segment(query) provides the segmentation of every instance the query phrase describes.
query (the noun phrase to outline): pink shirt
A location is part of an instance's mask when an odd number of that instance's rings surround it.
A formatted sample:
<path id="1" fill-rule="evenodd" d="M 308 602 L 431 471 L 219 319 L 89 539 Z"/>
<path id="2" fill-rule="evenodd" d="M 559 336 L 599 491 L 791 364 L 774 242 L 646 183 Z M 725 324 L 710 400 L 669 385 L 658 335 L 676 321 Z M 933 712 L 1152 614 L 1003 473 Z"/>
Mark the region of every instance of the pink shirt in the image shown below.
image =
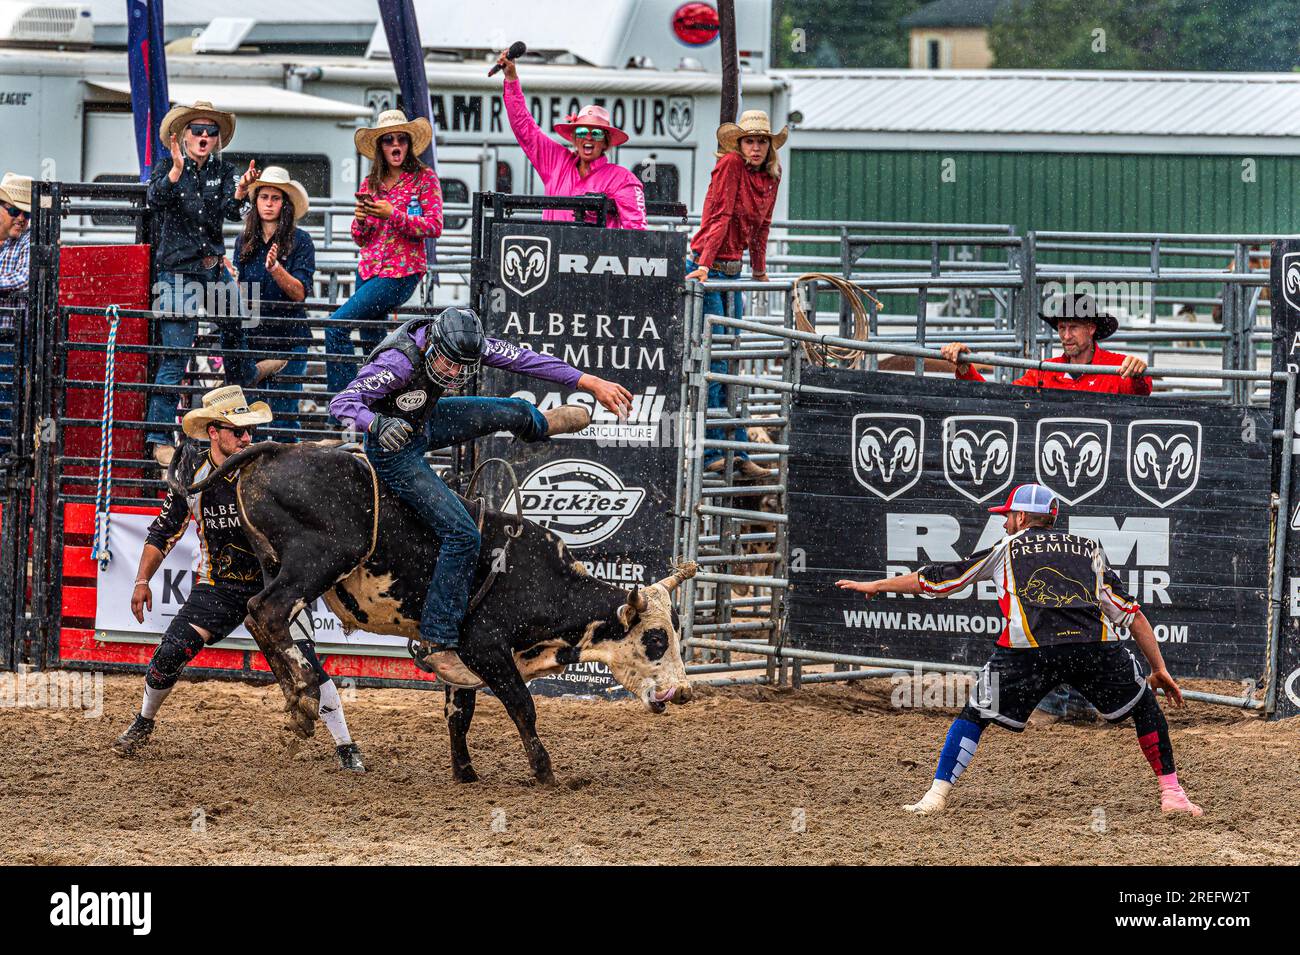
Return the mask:
<path id="1" fill-rule="evenodd" d="M 442 198 L 438 177 L 432 169 L 424 169 L 417 175 L 403 172 L 392 188 L 380 191 L 377 197 L 392 203 L 393 212 L 387 220 L 375 217 L 352 221 L 352 237 L 362 250 L 357 273 L 363 280 L 375 277 L 396 278 L 425 273 L 427 262 L 424 239 L 439 237 L 442 230 Z M 369 193 L 369 181 L 365 180 L 359 192 Z"/>
<path id="2" fill-rule="evenodd" d="M 592 192 L 602 193 L 612 200 L 617 208 L 615 214 L 607 219 L 607 226 L 613 228 L 646 229 L 645 195 L 642 184 L 632 172 L 601 157 L 592 162 L 587 177 L 578 176 L 578 158 L 570 149 L 545 135 L 530 114 L 519 82 L 506 80 L 503 87 L 503 96 L 512 130 L 520 146 L 541 178 L 547 196 L 577 196 Z M 573 221 L 573 213 L 566 210 L 546 210 L 542 219 L 554 221 Z"/>

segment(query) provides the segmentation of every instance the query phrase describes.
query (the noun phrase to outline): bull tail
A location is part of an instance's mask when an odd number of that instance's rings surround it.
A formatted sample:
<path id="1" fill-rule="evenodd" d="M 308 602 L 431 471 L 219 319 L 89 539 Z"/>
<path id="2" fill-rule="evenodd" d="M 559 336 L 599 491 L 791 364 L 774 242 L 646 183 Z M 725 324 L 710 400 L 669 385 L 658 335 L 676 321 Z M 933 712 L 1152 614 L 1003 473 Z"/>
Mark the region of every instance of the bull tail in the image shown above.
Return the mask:
<path id="1" fill-rule="evenodd" d="M 202 480 L 190 486 L 188 490 L 191 494 L 203 491 L 218 479 L 223 477 L 234 471 L 238 470 L 252 461 L 268 453 L 278 453 L 288 445 L 273 441 L 264 441 L 250 446 L 231 456 Z M 169 471 L 169 480 L 171 476 Z"/>

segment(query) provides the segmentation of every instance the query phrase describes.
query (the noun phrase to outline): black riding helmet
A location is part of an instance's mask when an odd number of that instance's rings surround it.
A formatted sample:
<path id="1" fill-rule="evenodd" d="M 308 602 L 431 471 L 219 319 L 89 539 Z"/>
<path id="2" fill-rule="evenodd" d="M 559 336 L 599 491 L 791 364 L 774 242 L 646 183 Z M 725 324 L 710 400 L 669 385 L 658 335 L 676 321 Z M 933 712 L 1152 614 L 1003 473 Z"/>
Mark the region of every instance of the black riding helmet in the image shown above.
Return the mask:
<path id="1" fill-rule="evenodd" d="M 452 306 L 443 310 L 430 324 L 425 351 L 425 369 L 430 378 L 447 389 L 458 389 L 472 378 L 480 363 L 485 342 L 482 326 L 476 313 L 471 309 Z M 438 368 L 439 358 L 447 364 L 460 366 L 458 371 L 452 375 Z"/>

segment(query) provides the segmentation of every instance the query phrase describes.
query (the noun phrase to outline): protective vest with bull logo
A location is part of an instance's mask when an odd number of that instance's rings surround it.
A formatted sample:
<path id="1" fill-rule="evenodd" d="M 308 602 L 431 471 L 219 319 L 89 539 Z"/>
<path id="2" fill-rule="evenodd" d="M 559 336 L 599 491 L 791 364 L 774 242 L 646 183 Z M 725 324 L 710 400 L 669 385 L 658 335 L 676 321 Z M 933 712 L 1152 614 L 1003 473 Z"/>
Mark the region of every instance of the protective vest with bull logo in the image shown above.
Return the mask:
<path id="1" fill-rule="evenodd" d="M 1113 627 L 1129 625 L 1141 607 L 1125 590 L 1117 574 L 1109 568 L 1102 546 L 1094 540 L 1044 528 L 1028 528 L 1000 540 L 996 545 L 963 561 L 929 565 L 917 572 L 923 592 L 938 596 L 950 596 L 981 581 L 993 581 L 999 605 L 1006 621 L 998 646 L 1028 648 L 1058 644 L 1100 642 L 1118 639 Z"/>
<path id="2" fill-rule="evenodd" d="M 411 425 L 417 434 L 422 431 L 437 402 L 444 393 L 443 387 L 429 376 L 425 364 L 423 337 L 434 320 L 427 318 L 416 318 L 405 323 L 388 335 L 368 356 L 367 364 L 373 363 L 384 351 L 397 350 L 410 361 L 412 368 L 411 375 L 404 385 L 389 392 L 371 403 L 370 410 L 376 414 L 403 419 Z M 416 337 L 423 331 L 420 341 Z"/>

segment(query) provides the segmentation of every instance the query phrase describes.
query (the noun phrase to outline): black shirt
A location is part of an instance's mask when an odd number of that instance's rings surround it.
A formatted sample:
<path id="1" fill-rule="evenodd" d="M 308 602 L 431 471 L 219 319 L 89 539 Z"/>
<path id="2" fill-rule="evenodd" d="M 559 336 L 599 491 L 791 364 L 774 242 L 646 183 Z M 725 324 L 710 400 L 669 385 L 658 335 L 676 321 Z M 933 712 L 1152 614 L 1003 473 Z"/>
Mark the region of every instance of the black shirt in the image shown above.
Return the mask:
<path id="1" fill-rule="evenodd" d="M 146 541 L 167 554 L 184 533 L 191 515 L 195 514 L 200 545 L 198 557 L 193 571 L 195 583 L 229 586 L 249 590 L 261 590 L 263 577 L 260 565 L 242 528 L 236 489 L 239 473 L 237 469 L 198 494 L 186 496 L 171 490 L 160 513 L 148 530 Z M 210 474 L 214 467 L 209 450 L 195 453 L 190 445 L 182 452 L 187 455 L 177 469 L 183 485 L 188 486 Z"/>
<path id="2" fill-rule="evenodd" d="M 957 562 L 924 566 L 918 573 L 923 593 L 944 597 L 987 579 L 995 583 L 1000 607 L 1007 621 L 998 646 L 1028 648 L 1064 643 L 1102 642 L 1118 639 L 1112 627 L 1129 625 L 1141 607 L 1126 591 L 1118 576 L 1109 568 L 1103 548 L 1097 541 L 1043 528 L 1027 528 L 998 542 L 994 547 Z"/>
<path id="3" fill-rule="evenodd" d="M 234 197 L 241 174 L 233 164 L 211 154 L 202 167 L 187 155 L 179 181 L 173 184 L 168 177 L 173 165 L 170 153 L 166 153 L 152 167 L 147 195 L 147 199 L 155 214 L 157 240 L 155 250 L 155 260 L 158 271 L 199 271 L 203 257 L 224 255 L 223 221 L 240 221 L 243 202 Z"/>

